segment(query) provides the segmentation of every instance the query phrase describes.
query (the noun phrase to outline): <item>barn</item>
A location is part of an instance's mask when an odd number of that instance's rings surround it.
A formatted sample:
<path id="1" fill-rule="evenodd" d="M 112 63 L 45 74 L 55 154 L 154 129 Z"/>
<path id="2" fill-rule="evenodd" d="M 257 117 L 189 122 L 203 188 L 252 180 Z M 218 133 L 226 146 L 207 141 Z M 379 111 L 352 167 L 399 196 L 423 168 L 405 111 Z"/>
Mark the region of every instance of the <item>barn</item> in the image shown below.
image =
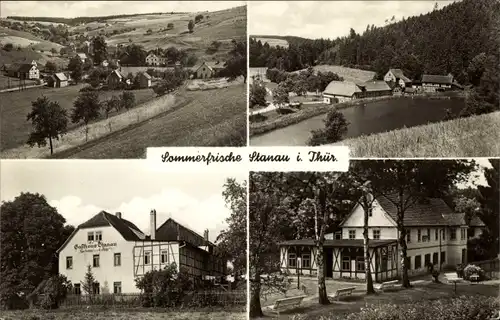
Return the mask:
<path id="1" fill-rule="evenodd" d="M 331 81 L 328 85 L 324 91 L 323 94 L 324 103 L 330 104 L 336 102 L 334 101 L 341 102 L 349 101 L 356 98 L 360 95 L 362 91 L 354 82 L 346 81 Z"/>

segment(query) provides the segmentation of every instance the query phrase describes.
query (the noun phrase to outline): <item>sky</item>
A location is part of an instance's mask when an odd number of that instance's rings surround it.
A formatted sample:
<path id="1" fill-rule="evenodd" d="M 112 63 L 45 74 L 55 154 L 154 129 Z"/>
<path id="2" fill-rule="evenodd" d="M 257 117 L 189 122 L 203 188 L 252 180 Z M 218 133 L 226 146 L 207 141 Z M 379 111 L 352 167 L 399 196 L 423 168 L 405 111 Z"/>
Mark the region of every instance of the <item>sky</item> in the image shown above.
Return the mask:
<path id="1" fill-rule="evenodd" d="M 221 230 L 227 227 L 225 220 L 231 214 L 222 197 L 223 185 L 226 179 L 231 177 L 241 182 L 248 179 L 248 172 L 224 174 L 218 173 L 170 173 L 151 170 L 146 161 L 136 160 L 123 161 L 119 160 L 77 160 L 63 161 L 28 160 L 14 161 L 2 160 L 0 168 L 0 201 L 11 201 L 22 192 L 36 192 L 44 195 L 50 205 L 56 208 L 69 224 L 76 226 L 86 221 L 102 210 L 112 213 L 121 212 L 123 218 L 133 222 L 146 234 L 150 234 L 150 210 L 157 209 L 157 228 L 170 217 L 201 235 L 208 227 L 210 240 L 214 242 Z"/>
<path id="2" fill-rule="evenodd" d="M 147 13 L 160 12 L 185 12 L 216 11 L 230 8 L 245 5 L 247 1 L 6 1 L 2 0 L 0 3 L 0 17 L 15 16 L 59 17 L 68 18 L 87 16 L 101 16 L 125 14 Z"/>
<path id="3" fill-rule="evenodd" d="M 435 1 L 426 0 L 422 1 L 248 1 L 248 31 L 250 35 L 278 35 L 282 36 L 289 35 L 314 39 L 319 38 L 335 38 L 348 35 L 351 27 L 358 33 L 362 33 L 366 29 L 367 25 L 384 26 L 386 19 L 391 19 L 394 15 L 397 21 L 408 17 L 427 13 L 433 10 L 435 3 L 438 2 L 438 9 L 455 1 Z"/>

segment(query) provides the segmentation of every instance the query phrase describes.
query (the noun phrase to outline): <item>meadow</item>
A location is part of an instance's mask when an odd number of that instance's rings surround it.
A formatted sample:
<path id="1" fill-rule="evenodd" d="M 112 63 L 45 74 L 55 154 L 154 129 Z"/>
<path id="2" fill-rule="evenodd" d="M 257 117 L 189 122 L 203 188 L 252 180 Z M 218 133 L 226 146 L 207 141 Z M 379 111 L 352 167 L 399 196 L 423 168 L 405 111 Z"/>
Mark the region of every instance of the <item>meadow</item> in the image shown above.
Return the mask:
<path id="1" fill-rule="evenodd" d="M 373 79 L 375 75 L 375 72 L 371 71 L 364 70 L 351 68 L 335 65 L 318 65 L 313 67 L 316 72 L 320 71 L 321 72 L 331 72 L 335 73 L 344 78 L 344 81 L 361 82 L 365 82 Z M 297 73 L 303 70 L 293 71 Z"/>
<path id="2" fill-rule="evenodd" d="M 346 145 L 350 147 L 350 157 L 357 157 L 440 157 L 484 157 L 499 156 L 500 150 L 500 111 L 488 114 L 457 119 L 407 128 L 344 140 L 333 145 Z"/>
<path id="3" fill-rule="evenodd" d="M 70 116 L 74 101 L 79 94 L 79 90 L 85 86 L 85 83 L 72 86 L 68 86 L 63 88 L 56 88 L 42 87 L 6 93 L 0 93 L 0 97 L 2 101 L 0 108 L 0 139 L 1 151 L 17 147 L 25 144 L 32 129 L 31 122 L 27 122 L 27 114 L 31 111 L 32 107 L 31 102 L 40 97 L 44 96 L 53 101 L 57 101 L 69 114 Z M 143 89 L 139 90 L 133 90 L 137 104 L 153 99 L 156 96 L 152 89 Z M 119 95 L 123 91 L 100 91 L 100 97 L 101 101 L 105 100 L 114 95 Z M 78 127 L 80 124 L 75 125 L 70 123 L 69 129 Z M 117 113 L 111 113 L 112 116 Z"/>
<path id="4" fill-rule="evenodd" d="M 275 47 L 279 46 L 284 48 L 288 48 L 289 45 L 287 40 L 283 39 L 269 38 L 265 37 L 265 38 L 260 37 L 256 37 L 255 40 L 257 41 L 261 41 L 262 44 L 267 43 L 268 43 L 270 47 Z"/>

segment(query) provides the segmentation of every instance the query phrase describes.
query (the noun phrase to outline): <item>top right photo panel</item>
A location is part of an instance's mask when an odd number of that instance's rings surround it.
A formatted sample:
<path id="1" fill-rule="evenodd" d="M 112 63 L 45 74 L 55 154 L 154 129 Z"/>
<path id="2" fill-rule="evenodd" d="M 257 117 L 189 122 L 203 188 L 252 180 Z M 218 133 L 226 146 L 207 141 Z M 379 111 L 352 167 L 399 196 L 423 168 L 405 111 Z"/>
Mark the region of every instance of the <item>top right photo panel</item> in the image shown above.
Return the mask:
<path id="1" fill-rule="evenodd" d="M 350 156 L 356 158 L 415 158 L 494 157 L 500 155 L 500 106 L 499 101 L 500 49 L 500 2 L 496 0 L 463 0 L 451 1 L 248 1 L 249 62 L 249 130 L 251 146 L 309 146 L 342 145 L 350 147 Z"/>

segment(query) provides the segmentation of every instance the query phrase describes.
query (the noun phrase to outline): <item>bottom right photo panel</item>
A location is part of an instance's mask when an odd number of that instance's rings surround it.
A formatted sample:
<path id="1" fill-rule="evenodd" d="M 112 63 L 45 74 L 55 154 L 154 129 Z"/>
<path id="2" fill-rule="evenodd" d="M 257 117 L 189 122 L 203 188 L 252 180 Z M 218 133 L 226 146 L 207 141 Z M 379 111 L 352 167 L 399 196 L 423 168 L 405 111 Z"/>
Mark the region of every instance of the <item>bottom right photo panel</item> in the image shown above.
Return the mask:
<path id="1" fill-rule="evenodd" d="M 452 315 L 473 315 L 473 319 L 499 319 L 499 176 L 500 158 L 478 158 L 474 159 L 432 160 L 351 160 L 348 172 L 251 172 L 249 178 L 249 244 L 250 318 L 309 319 L 432 319 L 436 320 L 455 319 Z"/>

